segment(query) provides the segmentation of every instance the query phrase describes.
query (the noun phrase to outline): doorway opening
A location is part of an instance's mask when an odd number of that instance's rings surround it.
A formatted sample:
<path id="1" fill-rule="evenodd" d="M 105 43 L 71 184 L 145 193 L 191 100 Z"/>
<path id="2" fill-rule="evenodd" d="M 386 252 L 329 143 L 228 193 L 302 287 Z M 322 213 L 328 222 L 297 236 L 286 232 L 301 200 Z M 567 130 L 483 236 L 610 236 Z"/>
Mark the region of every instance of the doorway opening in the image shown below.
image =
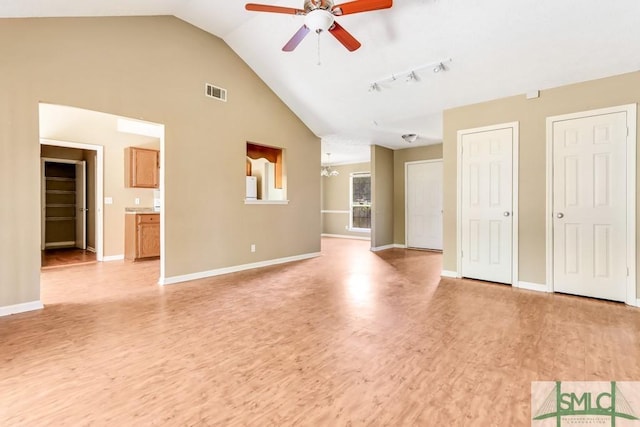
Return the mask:
<path id="1" fill-rule="evenodd" d="M 50 145 L 42 143 L 41 148 L 41 268 L 90 263 L 97 260 L 96 198 L 97 155 L 95 150 L 88 150 Z"/>
<path id="2" fill-rule="evenodd" d="M 58 188 L 59 191 L 68 191 L 66 200 L 44 200 L 42 204 L 43 230 L 44 239 L 53 220 L 45 218 L 56 217 L 61 222 L 66 221 L 77 225 L 76 219 L 86 213 L 87 221 L 85 228 L 80 227 L 74 232 L 72 245 L 70 235 L 60 241 L 60 245 L 41 245 L 49 251 L 72 247 L 90 252 L 81 254 L 69 252 L 67 259 L 72 263 L 84 263 L 94 251 L 96 261 L 123 261 L 125 257 L 125 218 L 129 212 L 151 212 L 157 215 L 153 218 L 159 223 L 156 246 L 160 248 L 159 278 L 164 276 L 164 155 L 164 125 L 70 106 L 39 103 L 39 126 L 42 155 L 52 163 L 70 161 L 85 161 L 86 173 L 85 206 L 76 206 L 75 192 L 71 200 L 71 188 Z M 159 180 L 154 188 L 130 184 L 127 179 L 127 151 L 134 148 L 138 150 L 155 151 L 157 155 L 156 170 Z M 58 184 L 71 185 L 76 183 L 74 175 L 65 180 L 57 180 Z M 82 229 L 86 234 L 86 249 L 82 249 Z M 74 213 L 59 210 L 70 208 L 73 203 Z M 43 178 L 42 188 L 46 191 L 47 179 Z"/>

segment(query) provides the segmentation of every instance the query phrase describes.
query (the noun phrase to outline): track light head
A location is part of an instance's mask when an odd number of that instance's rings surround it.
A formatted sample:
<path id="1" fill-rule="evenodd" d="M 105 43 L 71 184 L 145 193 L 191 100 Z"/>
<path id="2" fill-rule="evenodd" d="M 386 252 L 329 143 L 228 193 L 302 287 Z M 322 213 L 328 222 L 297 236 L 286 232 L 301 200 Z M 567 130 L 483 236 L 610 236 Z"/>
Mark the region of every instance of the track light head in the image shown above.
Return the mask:
<path id="1" fill-rule="evenodd" d="M 408 83 L 418 82 L 418 78 L 415 72 L 413 71 L 412 71 L 406 76 L 405 81 Z"/>

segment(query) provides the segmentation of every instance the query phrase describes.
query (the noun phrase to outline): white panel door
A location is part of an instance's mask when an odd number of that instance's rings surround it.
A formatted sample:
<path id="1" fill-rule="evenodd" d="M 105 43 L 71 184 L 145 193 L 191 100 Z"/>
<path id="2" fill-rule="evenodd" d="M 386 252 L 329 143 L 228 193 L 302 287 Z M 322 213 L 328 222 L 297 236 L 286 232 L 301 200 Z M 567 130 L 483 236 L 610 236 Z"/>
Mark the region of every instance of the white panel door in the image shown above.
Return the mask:
<path id="1" fill-rule="evenodd" d="M 626 296 L 626 140 L 627 132 L 626 113 L 621 112 L 553 122 L 553 282 L 555 291 L 619 301 L 624 301 Z"/>
<path id="2" fill-rule="evenodd" d="M 407 247 L 416 248 L 442 250 L 443 231 L 442 227 L 443 165 L 442 161 L 428 161 L 430 162 L 406 163 L 406 191 Z"/>
<path id="3" fill-rule="evenodd" d="M 512 258 L 513 178 L 512 155 L 514 138 L 512 127 L 474 133 L 464 134 L 462 140 L 461 184 L 462 188 L 461 213 L 461 242 L 462 246 L 461 275 L 465 277 L 512 284 Z"/>
<path id="4" fill-rule="evenodd" d="M 86 201 L 86 161 L 76 163 L 75 167 L 76 171 L 75 182 L 75 202 L 76 206 L 75 233 L 75 247 L 82 249 L 86 249 L 86 243 L 87 239 L 86 234 L 87 214 Z"/>

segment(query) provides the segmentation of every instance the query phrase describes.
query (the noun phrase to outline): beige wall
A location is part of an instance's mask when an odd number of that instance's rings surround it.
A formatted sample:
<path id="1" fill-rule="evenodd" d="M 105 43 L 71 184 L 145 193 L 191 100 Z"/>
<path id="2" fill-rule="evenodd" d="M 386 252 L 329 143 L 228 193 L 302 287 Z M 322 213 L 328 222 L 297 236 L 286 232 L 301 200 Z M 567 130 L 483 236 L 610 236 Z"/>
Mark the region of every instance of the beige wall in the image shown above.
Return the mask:
<path id="1" fill-rule="evenodd" d="M 456 158 L 457 130 L 518 121 L 520 134 L 519 153 L 519 263 L 519 280 L 545 285 L 545 250 L 546 158 L 546 117 L 640 102 L 640 71 L 628 74 L 541 91 L 539 99 L 528 99 L 522 95 L 444 111 L 444 253 L 443 270 L 456 271 Z"/>
<path id="2" fill-rule="evenodd" d="M 0 94 L 0 197 L 12 202 L 0 204 L 0 223 L 11 225 L 0 228 L 0 307 L 38 300 L 40 296 L 39 276 L 40 206 L 38 102 L 67 105 L 160 123 L 166 126 L 164 154 L 165 170 L 165 263 L 167 277 L 278 258 L 319 252 L 320 248 L 320 180 L 317 172 L 320 164 L 320 142 L 253 72 L 219 39 L 173 17 L 98 18 L 0 19 Z M 247 140 L 285 148 L 289 205 L 244 205 L 246 144 Z M 228 102 L 220 102 L 203 96 L 205 81 L 228 89 Z M 250 243 L 256 244 L 257 252 L 250 253 Z"/>
<path id="3" fill-rule="evenodd" d="M 415 147 L 404 149 L 394 151 L 394 184 L 393 188 L 394 200 L 394 244 L 405 245 L 405 210 L 406 206 L 405 189 L 405 163 L 408 162 L 427 160 L 442 159 L 442 152 L 443 146 L 441 143 L 427 146 Z"/>
<path id="4" fill-rule="evenodd" d="M 327 234 L 340 235 L 369 238 L 371 233 L 355 232 L 350 231 L 345 228 L 349 226 L 350 192 L 350 174 L 360 172 L 371 172 L 371 164 L 368 162 L 334 166 L 331 167 L 339 172 L 339 176 L 327 177 L 321 177 L 322 187 L 322 200 L 321 207 L 322 211 L 346 211 L 342 213 L 334 212 L 322 212 L 322 233 Z"/>
<path id="5" fill-rule="evenodd" d="M 372 185 L 372 223 L 371 244 L 372 248 L 378 248 L 393 244 L 394 220 L 394 199 L 393 195 L 394 177 L 394 159 L 393 151 L 384 147 L 373 145 L 371 149 Z"/>

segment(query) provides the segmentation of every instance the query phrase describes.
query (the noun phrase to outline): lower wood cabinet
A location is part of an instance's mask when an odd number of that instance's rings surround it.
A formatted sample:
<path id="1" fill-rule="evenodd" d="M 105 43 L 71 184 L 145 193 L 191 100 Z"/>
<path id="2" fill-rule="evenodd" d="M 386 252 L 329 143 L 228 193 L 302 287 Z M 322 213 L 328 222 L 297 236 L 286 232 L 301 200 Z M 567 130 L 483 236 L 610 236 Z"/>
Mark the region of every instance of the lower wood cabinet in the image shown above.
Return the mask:
<path id="1" fill-rule="evenodd" d="M 125 214 L 125 258 L 129 260 L 134 260 L 148 258 L 155 258 L 160 256 L 160 215 L 156 213 L 138 213 L 134 214 Z"/>

